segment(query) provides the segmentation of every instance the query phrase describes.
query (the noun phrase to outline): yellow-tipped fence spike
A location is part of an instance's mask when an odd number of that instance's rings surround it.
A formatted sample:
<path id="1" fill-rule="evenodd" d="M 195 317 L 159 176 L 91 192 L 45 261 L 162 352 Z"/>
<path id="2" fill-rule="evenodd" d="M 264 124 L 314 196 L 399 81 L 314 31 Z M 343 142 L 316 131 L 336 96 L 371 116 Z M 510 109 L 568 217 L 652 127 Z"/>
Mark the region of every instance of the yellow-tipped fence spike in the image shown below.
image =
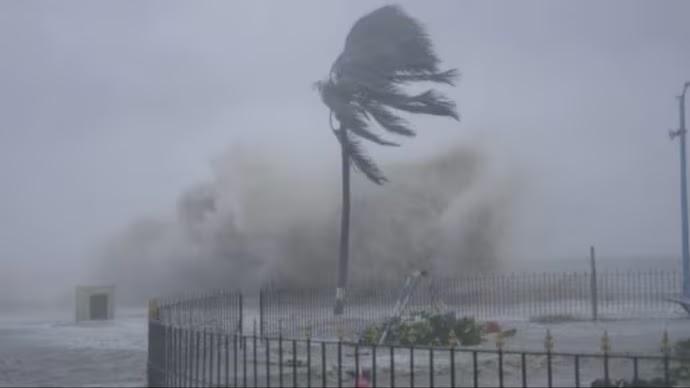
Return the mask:
<path id="1" fill-rule="evenodd" d="M 550 353 L 553 350 L 554 346 L 554 341 L 549 328 L 547 330 L 544 343 L 544 344 L 546 351 Z"/>
<path id="2" fill-rule="evenodd" d="M 342 342 L 343 338 L 343 330 L 340 324 L 338 324 L 336 330 L 336 332 L 338 340 Z"/>
<path id="3" fill-rule="evenodd" d="M 454 329 L 451 329 L 451 330 L 449 334 L 449 344 L 451 347 L 455 347 L 458 341 L 458 339 Z"/>
<path id="4" fill-rule="evenodd" d="M 503 332 L 499 331 L 496 336 L 496 346 L 498 350 L 502 350 L 504 345 L 504 339 Z"/>
<path id="5" fill-rule="evenodd" d="M 601 340 L 601 350 L 604 354 L 610 353 L 611 349 L 610 339 L 606 330 L 605 330 Z"/>
<path id="6" fill-rule="evenodd" d="M 149 301 L 149 320 L 159 320 L 159 307 L 158 302 L 156 299 L 152 299 L 150 300 Z"/>

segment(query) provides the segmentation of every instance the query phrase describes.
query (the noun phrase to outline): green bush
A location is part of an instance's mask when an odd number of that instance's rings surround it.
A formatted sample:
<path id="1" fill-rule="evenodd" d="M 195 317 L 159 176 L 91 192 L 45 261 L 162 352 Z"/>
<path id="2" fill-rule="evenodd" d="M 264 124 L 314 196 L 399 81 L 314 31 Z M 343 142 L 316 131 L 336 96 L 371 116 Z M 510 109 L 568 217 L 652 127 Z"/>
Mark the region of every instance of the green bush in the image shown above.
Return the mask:
<path id="1" fill-rule="evenodd" d="M 680 358 L 685 360 L 682 361 L 676 366 L 671 368 L 671 374 L 674 378 L 679 380 L 686 381 L 690 380 L 690 366 L 688 361 L 684 361 L 686 360 L 690 360 L 690 338 L 685 340 L 678 341 L 673 345 L 674 356 Z"/>
<path id="2" fill-rule="evenodd" d="M 674 346 L 674 348 L 675 356 L 680 358 L 689 359 L 690 359 L 690 339 L 686 339 L 686 340 L 677 341 Z"/>
<path id="3" fill-rule="evenodd" d="M 481 344 L 483 334 L 482 325 L 476 322 L 474 318 L 465 317 L 457 319 L 453 313 L 445 314 L 439 314 L 427 312 L 420 312 L 412 315 L 403 320 L 394 318 L 390 321 L 390 325 L 385 343 L 396 345 L 424 345 L 449 346 L 457 344 L 466 346 Z M 381 324 L 367 327 L 362 333 L 360 341 L 365 344 L 377 344 L 381 335 L 388 321 Z M 452 340 L 454 335 L 456 343 Z"/>
<path id="4" fill-rule="evenodd" d="M 632 387 L 646 388 L 659 387 L 671 387 L 675 385 L 675 381 L 669 381 L 670 385 L 666 385 L 664 378 L 657 377 L 649 380 L 640 379 L 634 380 L 629 381 L 624 379 L 615 380 L 608 380 L 601 378 L 595 380 L 591 383 L 591 387 L 603 388 Z"/>

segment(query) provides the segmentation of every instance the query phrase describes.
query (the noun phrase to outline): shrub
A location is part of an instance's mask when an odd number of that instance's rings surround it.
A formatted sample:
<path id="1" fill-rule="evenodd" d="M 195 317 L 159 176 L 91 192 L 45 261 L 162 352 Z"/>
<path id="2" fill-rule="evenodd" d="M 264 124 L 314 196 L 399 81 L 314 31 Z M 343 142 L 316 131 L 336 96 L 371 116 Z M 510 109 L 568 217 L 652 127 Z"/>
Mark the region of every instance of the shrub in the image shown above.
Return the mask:
<path id="1" fill-rule="evenodd" d="M 390 323 L 385 343 L 397 345 L 425 345 L 448 346 L 458 344 L 466 346 L 481 344 L 483 333 L 482 326 L 472 318 L 465 317 L 458 319 L 453 313 L 443 314 L 432 313 L 423 311 L 412 315 L 403 320 L 399 318 L 394 318 L 381 324 L 367 327 L 362 333 L 360 341 L 365 344 L 377 344 L 388 322 Z M 457 342 L 452 344 L 454 336 Z"/>
<path id="2" fill-rule="evenodd" d="M 591 387 L 598 387 L 602 388 L 607 387 L 650 387 L 670 387 L 674 386 L 675 382 L 670 382 L 670 385 L 665 385 L 664 379 L 659 377 L 649 380 L 640 379 L 629 381 L 624 379 L 614 380 L 608 380 L 601 378 L 595 380 L 591 383 Z"/>
<path id="3" fill-rule="evenodd" d="M 690 380 L 690 363 L 684 360 L 690 360 L 690 338 L 685 340 L 678 341 L 673 345 L 674 356 L 683 359 L 679 364 L 671 369 L 671 375 L 676 379 L 685 381 Z"/>

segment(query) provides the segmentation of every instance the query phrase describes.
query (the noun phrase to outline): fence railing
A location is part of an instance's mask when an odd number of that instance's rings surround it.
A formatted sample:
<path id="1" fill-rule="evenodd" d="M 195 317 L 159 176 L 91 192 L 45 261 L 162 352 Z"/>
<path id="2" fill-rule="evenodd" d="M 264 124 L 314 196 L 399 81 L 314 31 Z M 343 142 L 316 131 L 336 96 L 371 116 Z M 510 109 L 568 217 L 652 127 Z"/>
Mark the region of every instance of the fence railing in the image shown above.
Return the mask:
<path id="1" fill-rule="evenodd" d="M 379 346 L 363 345 L 355 340 L 364 328 L 390 318 L 399 295 L 398 288 L 377 286 L 349 288 L 344 314 L 335 318 L 332 311 L 333 295 L 331 289 L 263 289 L 259 294 L 258 323 L 250 336 L 243 330 L 244 308 L 243 295 L 238 292 L 215 292 L 189 297 L 152 302 L 150 306 L 148 376 L 150 386 L 352 386 L 356 377 L 366 374 L 371 386 L 589 386 L 593 381 L 614 384 L 614 380 L 658 379 L 652 385 L 667 385 L 672 382 L 675 370 L 681 366 L 690 372 L 690 361 L 672 357 L 669 350 L 657 355 L 559 353 L 548 349 L 544 352 L 524 352 L 495 349 L 431 347 Z M 483 319 L 521 319 L 644 317 L 686 313 L 667 298 L 680 294 L 680 279 L 676 272 L 655 270 L 644 272 L 567 273 L 549 274 L 476 275 L 458 279 L 428 279 L 420 284 L 410 300 L 408 312 L 435 309 Z"/>
<path id="2" fill-rule="evenodd" d="M 190 387 L 285 387 L 318 386 L 328 387 L 363 386 L 357 379 L 366 379 L 369 387 L 418 386 L 422 387 L 489 386 L 546 386 L 621 386 L 621 380 L 627 380 L 627 384 L 647 382 L 648 386 L 673 386 L 676 368 L 690 365 L 690 360 L 673 357 L 668 351 L 655 355 L 644 355 L 597 353 L 587 354 L 565 353 L 548 350 L 540 352 L 450 347 L 412 347 L 363 345 L 359 343 L 339 340 L 293 339 L 224 333 L 189 327 L 169 326 L 153 319 L 149 324 L 149 386 Z"/>
<path id="3" fill-rule="evenodd" d="M 684 313 L 680 307 L 669 299 L 680 294 L 680 275 L 674 271 L 651 270 L 632 272 L 601 272 L 595 275 L 587 272 L 528 274 L 476 275 L 452 279 L 427 279 L 421 282 L 409 301 L 409 312 L 432 309 L 452 311 L 461 316 L 469 316 L 485 320 L 514 320 L 593 319 L 670 316 Z M 376 286 L 349 287 L 344 314 L 335 318 L 332 311 L 334 296 L 334 289 L 294 289 L 264 288 L 259 295 L 259 328 L 262 335 L 303 336 L 307 330 L 316 338 L 331 338 L 338 335 L 355 335 L 368 326 L 390 317 L 400 292 L 398 288 Z"/>
<path id="4" fill-rule="evenodd" d="M 242 332 L 243 318 L 243 295 L 236 291 L 213 291 L 191 296 L 158 300 L 155 307 L 158 320 L 167 326 L 188 327 L 232 333 L 237 331 Z"/>

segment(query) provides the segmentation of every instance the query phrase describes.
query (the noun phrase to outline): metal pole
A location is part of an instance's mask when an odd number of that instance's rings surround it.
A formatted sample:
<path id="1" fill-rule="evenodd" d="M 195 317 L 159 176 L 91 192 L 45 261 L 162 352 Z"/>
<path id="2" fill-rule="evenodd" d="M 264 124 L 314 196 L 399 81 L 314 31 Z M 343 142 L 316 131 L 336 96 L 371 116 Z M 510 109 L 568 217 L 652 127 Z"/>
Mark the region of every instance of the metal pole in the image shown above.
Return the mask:
<path id="1" fill-rule="evenodd" d="M 680 110 L 680 129 L 681 167 L 681 197 L 682 219 L 682 244 L 683 266 L 683 297 L 690 297 L 690 261 L 688 235 L 688 215 L 687 192 L 686 159 L 686 150 L 685 107 L 685 92 L 688 86 L 686 82 L 683 92 L 679 98 Z"/>
<path id="2" fill-rule="evenodd" d="M 672 139 L 677 136 L 680 136 L 680 150 L 681 178 L 681 208 L 682 230 L 682 260 L 683 280 L 682 289 L 683 297 L 690 298 L 690 258 L 688 236 L 687 180 L 686 171 L 686 155 L 685 102 L 685 93 L 690 86 L 690 82 L 685 82 L 682 94 L 678 97 L 680 109 L 679 110 L 679 120 L 680 126 L 678 130 L 670 133 Z"/>

